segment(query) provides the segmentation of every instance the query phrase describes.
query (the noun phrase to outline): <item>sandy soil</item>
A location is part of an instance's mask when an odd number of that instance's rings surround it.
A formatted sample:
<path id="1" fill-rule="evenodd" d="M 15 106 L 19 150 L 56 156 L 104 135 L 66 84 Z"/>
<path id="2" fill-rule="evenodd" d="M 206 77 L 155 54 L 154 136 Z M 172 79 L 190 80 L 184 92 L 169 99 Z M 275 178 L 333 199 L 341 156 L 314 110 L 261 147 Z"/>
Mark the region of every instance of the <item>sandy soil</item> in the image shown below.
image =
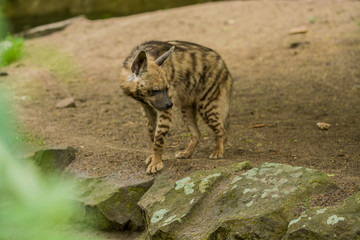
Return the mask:
<path id="1" fill-rule="evenodd" d="M 213 133 L 200 121 L 202 138 L 191 160 L 174 160 L 174 154 L 188 143 L 189 137 L 179 115 L 175 117 L 167 142 L 164 157 L 165 168 L 161 174 L 170 173 L 178 177 L 199 169 L 207 169 L 242 161 L 249 161 L 255 166 L 264 162 L 274 162 L 319 169 L 330 175 L 342 188 L 321 196 L 313 196 L 311 205 L 331 205 L 339 203 L 347 196 L 360 189 L 360 25 L 360 1 L 231 1 L 205 4 L 104 20 L 91 21 L 80 19 L 66 29 L 48 36 L 27 41 L 28 58 L 7 68 L 8 77 L 0 79 L 0 84 L 14 92 L 14 105 L 18 107 L 22 119 L 31 137 L 35 132 L 46 145 L 69 145 L 78 149 L 78 156 L 69 169 L 93 176 L 119 174 L 126 178 L 130 175 L 146 179 L 144 159 L 151 153 L 151 143 L 147 133 L 145 118 L 139 104 L 124 95 L 119 86 L 118 77 L 121 64 L 131 48 L 145 40 L 171 40 L 178 39 L 196 42 L 217 50 L 224 58 L 234 78 L 230 119 L 231 125 L 226 146 L 225 158 L 221 160 L 211 160 L 207 158 L 213 146 Z M 77 108 L 56 109 L 56 102 L 68 96 L 74 96 Z M 303 26 L 309 31 L 305 34 L 289 35 L 289 29 Z M 331 128 L 325 132 L 316 126 L 317 121 L 331 124 Z M 266 124 L 261 128 L 248 128 L 255 124 Z"/>

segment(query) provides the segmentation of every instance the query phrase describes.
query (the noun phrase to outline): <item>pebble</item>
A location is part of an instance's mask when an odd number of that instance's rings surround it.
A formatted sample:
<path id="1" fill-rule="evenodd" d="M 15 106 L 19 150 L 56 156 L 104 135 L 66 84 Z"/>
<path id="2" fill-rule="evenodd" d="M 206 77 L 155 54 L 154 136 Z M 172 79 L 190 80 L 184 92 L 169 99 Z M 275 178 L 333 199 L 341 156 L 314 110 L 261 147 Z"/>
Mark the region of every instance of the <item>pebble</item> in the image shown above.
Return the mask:
<path id="1" fill-rule="evenodd" d="M 60 101 L 56 104 L 57 109 L 58 108 L 65 108 L 76 107 L 75 103 L 74 98 L 71 97 L 69 98 L 64 99 Z"/>
<path id="2" fill-rule="evenodd" d="M 322 130 L 326 130 L 330 129 L 331 125 L 327 123 L 322 122 L 318 122 L 316 125 Z"/>
<path id="3" fill-rule="evenodd" d="M 302 26 L 303 27 L 298 27 L 290 29 L 289 32 L 290 35 L 299 34 L 304 34 L 308 32 L 308 29 L 306 27 Z"/>

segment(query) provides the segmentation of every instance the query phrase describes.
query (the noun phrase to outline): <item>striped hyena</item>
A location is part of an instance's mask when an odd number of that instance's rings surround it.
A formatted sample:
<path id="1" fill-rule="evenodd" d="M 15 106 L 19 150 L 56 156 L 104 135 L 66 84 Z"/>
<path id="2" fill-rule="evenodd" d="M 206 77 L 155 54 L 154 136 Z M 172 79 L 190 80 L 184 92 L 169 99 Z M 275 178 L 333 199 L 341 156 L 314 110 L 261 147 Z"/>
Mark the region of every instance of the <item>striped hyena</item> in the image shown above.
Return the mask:
<path id="1" fill-rule="evenodd" d="M 197 125 L 196 117 L 197 112 L 209 127 L 214 131 L 216 138 L 216 148 L 209 158 L 222 158 L 224 153 L 225 127 L 228 115 L 230 95 L 232 84 L 232 78 L 225 63 L 217 52 L 211 49 L 197 44 L 183 41 L 147 41 L 134 48 L 124 62 L 121 77 L 121 86 L 125 94 L 139 101 L 142 105 L 148 119 L 148 129 L 153 145 L 153 153 L 145 161 L 148 166 L 146 172 L 150 174 L 160 171 L 163 167 L 162 154 L 165 138 L 169 130 L 172 114 L 172 104 L 180 108 L 184 120 L 187 125 L 191 135 L 191 139 L 186 149 L 176 154 L 176 158 L 190 158 L 200 138 L 200 132 Z"/>

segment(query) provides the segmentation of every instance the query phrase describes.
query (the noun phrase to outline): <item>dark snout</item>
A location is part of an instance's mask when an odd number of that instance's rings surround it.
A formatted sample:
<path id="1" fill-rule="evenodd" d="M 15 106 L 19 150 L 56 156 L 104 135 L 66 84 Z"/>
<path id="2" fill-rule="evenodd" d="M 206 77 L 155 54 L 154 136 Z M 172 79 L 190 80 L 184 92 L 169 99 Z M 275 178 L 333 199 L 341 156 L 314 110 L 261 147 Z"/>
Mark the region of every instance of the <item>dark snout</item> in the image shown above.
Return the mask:
<path id="1" fill-rule="evenodd" d="M 166 105 L 167 109 L 170 109 L 173 105 L 173 104 L 170 100 Z"/>
<path id="2" fill-rule="evenodd" d="M 155 96 L 155 100 L 152 102 L 151 102 L 154 107 L 158 110 L 163 111 L 170 109 L 173 105 L 173 104 L 170 99 L 167 92 L 165 91 L 163 91 L 161 92 Z"/>

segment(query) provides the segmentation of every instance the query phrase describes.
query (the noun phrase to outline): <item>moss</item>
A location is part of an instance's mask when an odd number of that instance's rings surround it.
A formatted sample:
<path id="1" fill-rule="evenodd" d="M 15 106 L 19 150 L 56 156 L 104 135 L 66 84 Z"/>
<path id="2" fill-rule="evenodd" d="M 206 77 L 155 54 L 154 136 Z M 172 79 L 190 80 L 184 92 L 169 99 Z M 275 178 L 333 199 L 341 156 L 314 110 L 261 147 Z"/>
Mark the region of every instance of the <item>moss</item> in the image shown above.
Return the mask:
<path id="1" fill-rule="evenodd" d="M 103 230 L 108 230 L 121 229 L 121 226 L 117 223 L 115 223 L 106 218 L 97 207 L 85 206 L 85 215 L 84 222 L 89 225 L 95 228 L 97 228 Z"/>
<path id="2" fill-rule="evenodd" d="M 164 231 L 157 231 L 156 234 L 151 237 L 151 239 L 156 240 L 175 240 L 176 238 L 177 237 L 173 234 L 167 233 L 162 232 Z"/>

